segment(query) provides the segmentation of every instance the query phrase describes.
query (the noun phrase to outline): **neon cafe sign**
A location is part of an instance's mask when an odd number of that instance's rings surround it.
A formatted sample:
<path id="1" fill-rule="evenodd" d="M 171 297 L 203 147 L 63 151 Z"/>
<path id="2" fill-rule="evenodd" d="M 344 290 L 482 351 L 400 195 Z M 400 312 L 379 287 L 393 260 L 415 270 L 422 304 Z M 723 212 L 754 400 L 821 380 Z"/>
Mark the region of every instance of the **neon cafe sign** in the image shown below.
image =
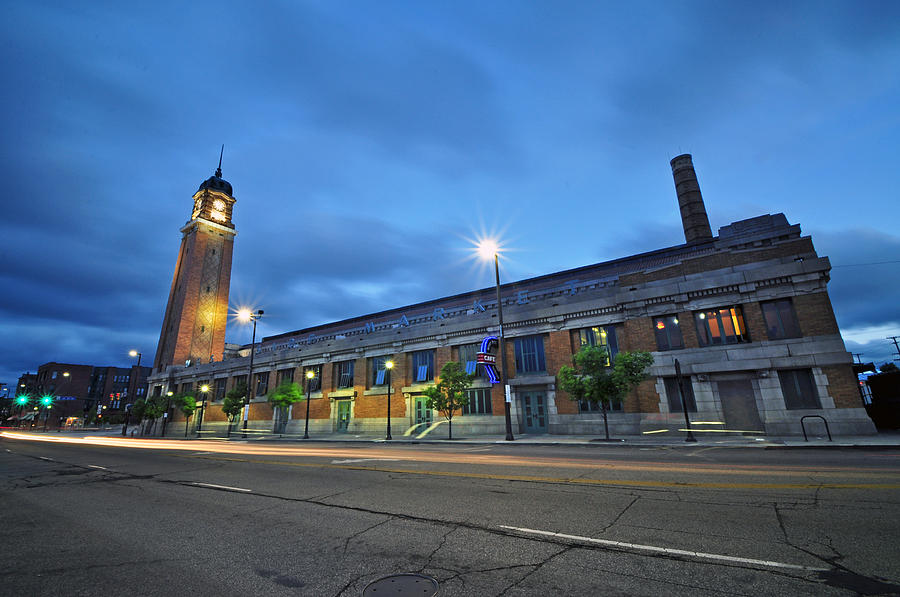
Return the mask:
<path id="1" fill-rule="evenodd" d="M 499 378 L 496 367 L 497 358 L 496 354 L 499 344 L 498 336 L 489 336 L 484 338 L 481 344 L 479 352 L 477 353 L 476 360 L 477 365 L 481 365 L 487 373 L 489 380 L 492 384 L 499 383 Z"/>

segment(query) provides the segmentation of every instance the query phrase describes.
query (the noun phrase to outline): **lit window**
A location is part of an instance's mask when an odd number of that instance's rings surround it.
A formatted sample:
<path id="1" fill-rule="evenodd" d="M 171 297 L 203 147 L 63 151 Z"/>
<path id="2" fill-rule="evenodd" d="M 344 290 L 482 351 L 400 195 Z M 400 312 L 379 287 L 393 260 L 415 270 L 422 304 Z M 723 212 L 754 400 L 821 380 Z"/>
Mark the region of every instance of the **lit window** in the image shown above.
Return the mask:
<path id="1" fill-rule="evenodd" d="M 680 329 L 679 321 L 676 315 L 669 315 L 671 316 L 658 317 L 654 319 L 654 327 L 658 350 L 671 350 L 684 348 L 682 333 Z"/>
<path id="2" fill-rule="evenodd" d="M 736 306 L 695 313 L 695 319 L 698 335 L 698 341 L 701 346 L 718 345 L 749 342 L 741 308 Z"/>
<path id="3" fill-rule="evenodd" d="M 576 352 L 585 346 L 594 346 L 606 349 L 607 355 L 607 360 L 606 365 L 609 366 L 617 352 L 617 341 L 615 331 L 612 326 L 603 327 L 599 326 L 589 327 L 578 330 L 573 333 L 575 344 L 574 348 Z"/>
<path id="4" fill-rule="evenodd" d="M 480 373 L 480 377 L 487 379 L 486 373 L 483 370 L 479 372 L 477 366 L 477 354 L 480 348 L 480 343 L 474 343 L 459 346 L 458 351 L 458 360 L 464 367 L 466 373 L 472 375 L 470 374 Z"/>

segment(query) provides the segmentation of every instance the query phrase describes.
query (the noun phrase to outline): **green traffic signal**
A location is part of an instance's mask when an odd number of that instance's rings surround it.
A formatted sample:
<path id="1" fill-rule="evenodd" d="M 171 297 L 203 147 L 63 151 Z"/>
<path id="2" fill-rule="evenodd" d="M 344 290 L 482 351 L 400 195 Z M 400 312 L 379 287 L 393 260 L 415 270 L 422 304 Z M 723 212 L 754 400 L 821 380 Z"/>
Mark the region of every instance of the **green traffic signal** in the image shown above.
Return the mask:
<path id="1" fill-rule="evenodd" d="M 29 399 L 30 398 L 26 395 L 21 395 L 16 398 L 16 404 L 20 405 L 24 405 L 28 403 Z"/>
<path id="2" fill-rule="evenodd" d="M 41 402 L 44 406 L 48 406 L 52 404 L 52 397 L 50 396 L 43 396 L 41 400 Z"/>

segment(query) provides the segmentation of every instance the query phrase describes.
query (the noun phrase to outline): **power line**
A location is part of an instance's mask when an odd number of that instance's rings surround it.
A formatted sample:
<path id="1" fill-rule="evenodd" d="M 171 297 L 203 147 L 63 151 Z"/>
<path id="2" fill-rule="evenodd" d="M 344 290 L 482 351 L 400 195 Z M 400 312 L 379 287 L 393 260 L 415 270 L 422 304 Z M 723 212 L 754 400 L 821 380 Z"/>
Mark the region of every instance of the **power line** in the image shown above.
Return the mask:
<path id="1" fill-rule="evenodd" d="M 890 260 L 892 261 L 872 262 L 866 263 L 848 264 L 832 265 L 832 268 L 843 267 L 852 267 L 863 266 L 878 265 L 889 264 L 900 263 L 900 260 Z"/>

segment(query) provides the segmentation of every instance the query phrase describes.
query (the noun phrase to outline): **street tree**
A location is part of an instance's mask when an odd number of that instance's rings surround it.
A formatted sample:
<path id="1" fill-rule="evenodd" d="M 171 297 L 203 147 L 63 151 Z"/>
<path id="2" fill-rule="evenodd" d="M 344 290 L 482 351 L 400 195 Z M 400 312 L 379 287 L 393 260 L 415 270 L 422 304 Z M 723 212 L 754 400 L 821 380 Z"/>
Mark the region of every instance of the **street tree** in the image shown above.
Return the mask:
<path id="1" fill-rule="evenodd" d="M 881 365 L 880 370 L 881 373 L 892 372 L 900 371 L 900 367 L 893 363 L 888 362 Z"/>
<path id="2" fill-rule="evenodd" d="M 228 419 L 229 423 L 226 435 L 230 436 L 231 426 L 237 419 L 243 409 L 245 397 L 247 396 L 247 386 L 245 382 L 240 382 L 227 392 L 223 401 L 222 408 Z"/>
<path id="3" fill-rule="evenodd" d="M 195 397 L 189 394 L 180 394 L 172 397 L 172 402 L 175 407 L 182 412 L 185 417 L 185 438 L 188 434 L 188 425 L 190 418 L 196 410 L 196 401 Z"/>
<path id="4" fill-rule="evenodd" d="M 434 386 L 427 388 L 424 393 L 428 399 L 426 406 L 431 409 L 435 409 L 447 419 L 449 437 L 452 441 L 452 419 L 456 411 L 467 405 L 469 401 L 467 391 L 476 375 L 466 373 L 462 366 L 459 362 L 450 361 L 443 366 L 440 373 L 440 381 Z"/>
<path id="5" fill-rule="evenodd" d="M 652 354 L 643 351 L 621 352 L 616 355 L 611 366 L 608 352 L 605 347 L 585 346 L 573 357 L 574 367 L 564 366 L 558 372 L 558 384 L 561 389 L 568 393 L 571 400 L 578 401 L 586 400 L 595 404 L 600 403 L 603 415 L 606 439 L 609 440 L 608 411 L 612 404 L 620 404 L 629 392 L 647 378 L 646 370 L 653 362 Z"/>
<path id="6" fill-rule="evenodd" d="M 304 395 L 300 385 L 294 382 L 285 381 L 269 394 L 268 400 L 277 410 L 278 415 L 276 418 L 274 433 L 283 433 L 286 425 L 288 408 L 295 403 L 304 399 Z"/>

